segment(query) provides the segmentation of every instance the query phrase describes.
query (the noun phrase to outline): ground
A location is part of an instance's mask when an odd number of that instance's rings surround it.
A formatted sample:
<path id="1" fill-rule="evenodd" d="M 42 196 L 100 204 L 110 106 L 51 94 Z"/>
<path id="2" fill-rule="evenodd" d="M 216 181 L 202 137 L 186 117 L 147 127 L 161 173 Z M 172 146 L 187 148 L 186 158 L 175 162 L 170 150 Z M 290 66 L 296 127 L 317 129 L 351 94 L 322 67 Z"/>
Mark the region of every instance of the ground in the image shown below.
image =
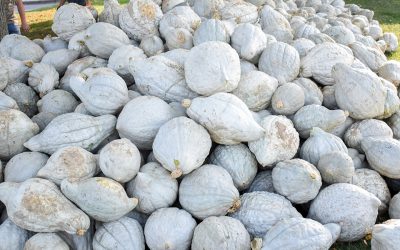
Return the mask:
<path id="1" fill-rule="evenodd" d="M 379 1 L 375 0 L 346 0 L 346 3 L 355 3 L 360 5 L 364 8 L 367 8 L 375 11 L 375 18 L 379 20 L 385 32 L 394 32 L 400 39 L 400 0 L 383 0 Z M 37 38 L 43 38 L 48 34 L 52 34 L 51 29 L 52 19 L 55 12 L 55 8 L 49 8 L 41 10 L 31 11 L 27 13 L 28 20 L 31 25 L 31 31 L 26 35 L 32 39 Z M 359 250 L 370 249 L 369 242 L 363 240 L 353 243 L 345 243 L 335 244 L 331 249 L 340 250 Z M 100 14 L 103 8 L 102 4 L 103 0 L 94 0 L 93 4 Z M 391 59 L 400 60 L 400 49 L 395 53 L 388 55 Z M 121 3 L 125 3 L 129 0 L 120 0 Z"/>

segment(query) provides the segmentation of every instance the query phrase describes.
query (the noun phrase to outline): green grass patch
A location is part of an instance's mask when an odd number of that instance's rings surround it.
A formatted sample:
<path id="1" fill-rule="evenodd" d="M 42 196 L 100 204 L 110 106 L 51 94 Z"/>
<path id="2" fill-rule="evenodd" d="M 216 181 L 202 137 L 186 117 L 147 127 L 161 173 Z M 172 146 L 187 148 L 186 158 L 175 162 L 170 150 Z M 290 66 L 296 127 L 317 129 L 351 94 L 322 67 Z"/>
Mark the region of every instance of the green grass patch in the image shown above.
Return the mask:
<path id="1" fill-rule="evenodd" d="M 381 26 L 385 32 L 391 32 L 395 33 L 400 41 L 400 0 L 347 0 L 346 3 L 352 3 L 357 4 L 363 8 L 373 10 L 375 14 L 374 18 L 380 22 Z M 394 53 L 388 54 L 388 57 L 393 60 L 400 60 L 400 49 Z"/>

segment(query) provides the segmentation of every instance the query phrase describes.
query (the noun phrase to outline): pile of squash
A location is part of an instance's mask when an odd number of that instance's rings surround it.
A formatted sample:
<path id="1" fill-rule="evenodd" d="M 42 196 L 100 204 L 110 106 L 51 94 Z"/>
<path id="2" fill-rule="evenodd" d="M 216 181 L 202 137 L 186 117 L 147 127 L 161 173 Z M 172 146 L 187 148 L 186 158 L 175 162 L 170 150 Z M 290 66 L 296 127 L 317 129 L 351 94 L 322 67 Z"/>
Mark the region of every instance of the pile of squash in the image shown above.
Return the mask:
<path id="1" fill-rule="evenodd" d="M 103 12 L 98 16 L 84 7 L 72 3 L 62 6 L 55 14 L 52 29 L 57 36 L 32 41 L 22 35 L 6 35 L 0 43 L 0 249 L 74 249 L 79 250 L 150 249 L 237 250 L 260 249 L 328 249 L 336 242 L 351 242 L 371 237 L 372 249 L 398 249 L 400 241 L 400 101 L 397 88 L 400 83 L 400 62 L 388 60 L 385 54 L 398 49 L 397 35 L 383 32 L 372 11 L 338 0 L 133 0 L 123 7 L 115 0 L 106 0 Z M 384 222 L 377 217 L 391 219 Z"/>

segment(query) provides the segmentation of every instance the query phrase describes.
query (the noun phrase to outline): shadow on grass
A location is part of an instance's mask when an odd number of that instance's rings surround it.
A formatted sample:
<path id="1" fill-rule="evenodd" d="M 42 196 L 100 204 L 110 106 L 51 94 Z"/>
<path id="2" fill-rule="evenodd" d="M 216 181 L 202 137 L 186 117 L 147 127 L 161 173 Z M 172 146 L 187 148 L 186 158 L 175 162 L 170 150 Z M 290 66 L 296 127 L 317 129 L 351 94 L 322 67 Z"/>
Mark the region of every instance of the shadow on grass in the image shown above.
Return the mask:
<path id="1" fill-rule="evenodd" d="M 33 40 L 34 39 L 42 39 L 48 35 L 55 36 L 51 29 L 52 21 L 53 20 L 49 20 L 49 21 L 40 22 L 31 24 L 30 26 L 31 28 L 29 32 L 30 33 L 24 33 L 22 34 Z"/>

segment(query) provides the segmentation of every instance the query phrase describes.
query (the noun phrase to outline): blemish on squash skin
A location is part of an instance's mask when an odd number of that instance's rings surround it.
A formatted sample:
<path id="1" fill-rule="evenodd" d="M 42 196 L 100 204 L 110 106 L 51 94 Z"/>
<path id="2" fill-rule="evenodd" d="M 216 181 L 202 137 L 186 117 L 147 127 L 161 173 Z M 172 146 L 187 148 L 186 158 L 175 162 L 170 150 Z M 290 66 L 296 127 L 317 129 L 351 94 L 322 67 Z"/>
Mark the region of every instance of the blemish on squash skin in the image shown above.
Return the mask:
<path id="1" fill-rule="evenodd" d="M 58 206 L 57 198 L 52 196 L 41 195 L 33 194 L 28 194 L 24 196 L 22 200 L 21 205 L 23 207 L 27 210 L 34 213 L 45 216 L 48 216 L 53 214 L 59 210 Z"/>
<path id="2" fill-rule="evenodd" d="M 103 178 L 97 178 L 96 181 L 98 184 L 105 188 L 110 189 L 118 189 L 118 186 L 114 183 Z"/>
<path id="3" fill-rule="evenodd" d="M 156 15 L 156 11 L 153 5 L 149 4 L 144 4 L 139 7 L 139 9 L 141 14 L 151 20 L 154 20 Z"/>

